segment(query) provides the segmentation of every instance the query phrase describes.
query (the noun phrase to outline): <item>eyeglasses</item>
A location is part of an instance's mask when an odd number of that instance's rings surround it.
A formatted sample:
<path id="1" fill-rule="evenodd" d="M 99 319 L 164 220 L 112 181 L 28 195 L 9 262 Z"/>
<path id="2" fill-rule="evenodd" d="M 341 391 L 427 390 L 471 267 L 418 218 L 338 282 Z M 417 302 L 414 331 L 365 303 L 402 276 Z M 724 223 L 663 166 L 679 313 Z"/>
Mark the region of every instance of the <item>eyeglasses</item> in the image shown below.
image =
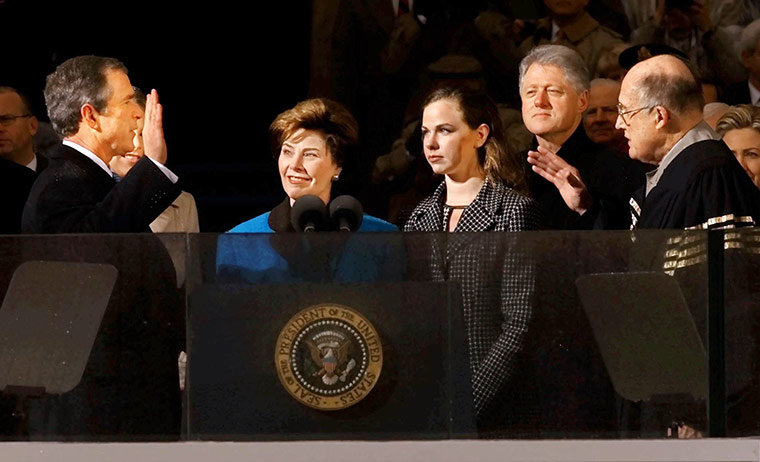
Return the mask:
<path id="1" fill-rule="evenodd" d="M 21 118 L 25 118 L 32 117 L 32 115 L 30 114 L 25 114 L 23 115 L 16 116 L 12 115 L 6 115 L 0 116 L 0 125 L 6 127 L 10 126 L 15 123 L 16 119 Z"/>
<path id="2" fill-rule="evenodd" d="M 626 126 L 630 126 L 630 120 L 634 115 L 643 110 L 649 110 L 657 106 L 650 106 L 633 109 L 625 110 L 621 103 L 617 103 L 617 108 L 618 114 L 621 118 Z M 628 114 L 631 114 L 627 120 L 625 116 Z"/>

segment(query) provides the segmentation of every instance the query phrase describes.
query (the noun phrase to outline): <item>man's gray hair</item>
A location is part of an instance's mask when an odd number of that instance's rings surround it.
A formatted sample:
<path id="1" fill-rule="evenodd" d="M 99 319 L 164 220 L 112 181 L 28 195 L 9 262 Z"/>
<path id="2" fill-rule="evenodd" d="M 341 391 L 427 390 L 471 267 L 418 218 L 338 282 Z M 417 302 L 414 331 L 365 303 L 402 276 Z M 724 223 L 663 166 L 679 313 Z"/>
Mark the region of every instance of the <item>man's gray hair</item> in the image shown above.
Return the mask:
<path id="1" fill-rule="evenodd" d="M 539 64 L 545 66 L 555 66 L 561 69 L 564 73 L 567 79 L 579 94 L 590 88 L 590 73 L 586 64 L 581 55 L 571 48 L 561 45 L 541 45 L 532 49 L 522 60 L 519 67 L 519 88 L 521 92 L 525 74 L 532 64 Z"/>
<path id="2" fill-rule="evenodd" d="M 677 114 L 682 114 L 690 110 L 702 111 L 705 103 L 701 85 L 698 80 L 689 76 L 676 75 L 661 73 L 653 73 L 642 78 L 634 87 L 634 92 L 638 97 L 637 107 L 646 107 L 662 106 Z"/>
<path id="3" fill-rule="evenodd" d="M 99 113 L 104 110 L 111 95 L 111 89 L 106 80 L 106 73 L 110 70 L 118 70 L 127 73 L 127 69 L 124 64 L 114 58 L 102 57 L 88 55 L 70 58 L 59 65 L 54 72 L 47 76 L 44 92 L 44 96 L 50 121 L 56 133 L 62 137 L 66 137 L 77 133 L 81 120 L 81 108 L 86 104 L 91 104 Z"/>
<path id="4" fill-rule="evenodd" d="M 755 50 L 757 43 L 760 38 L 760 19 L 756 19 L 747 25 L 742 31 L 739 43 L 739 55 L 744 51 L 751 52 Z"/>

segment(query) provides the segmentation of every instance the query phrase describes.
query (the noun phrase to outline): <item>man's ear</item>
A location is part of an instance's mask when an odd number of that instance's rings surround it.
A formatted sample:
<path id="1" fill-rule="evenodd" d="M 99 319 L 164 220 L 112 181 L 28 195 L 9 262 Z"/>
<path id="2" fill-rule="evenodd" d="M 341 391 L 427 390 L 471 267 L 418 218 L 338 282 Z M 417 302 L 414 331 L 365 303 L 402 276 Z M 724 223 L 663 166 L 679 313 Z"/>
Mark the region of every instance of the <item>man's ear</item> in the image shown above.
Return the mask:
<path id="1" fill-rule="evenodd" d="M 663 129 L 667 124 L 669 122 L 670 118 L 669 110 L 663 106 L 657 106 L 654 108 L 655 114 L 655 128 L 659 129 Z"/>
<path id="2" fill-rule="evenodd" d="M 33 117 L 29 117 L 28 122 L 29 131 L 32 136 L 34 136 L 37 134 L 39 126 L 38 120 L 36 117 L 32 116 Z"/>
<path id="3" fill-rule="evenodd" d="M 90 128 L 95 130 L 99 129 L 99 119 L 100 115 L 98 111 L 90 104 L 88 103 L 83 105 L 80 109 L 81 122 L 86 124 Z"/>
<path id="4" fill-rule="evenodd" d="M 583 113 L 588 109 L 589 98 L 589 94 L 590 94 L 589 90 L 585 90 L 579 94 L 579 104 L 580 102 L 579 110 L 582 114 Z"/>

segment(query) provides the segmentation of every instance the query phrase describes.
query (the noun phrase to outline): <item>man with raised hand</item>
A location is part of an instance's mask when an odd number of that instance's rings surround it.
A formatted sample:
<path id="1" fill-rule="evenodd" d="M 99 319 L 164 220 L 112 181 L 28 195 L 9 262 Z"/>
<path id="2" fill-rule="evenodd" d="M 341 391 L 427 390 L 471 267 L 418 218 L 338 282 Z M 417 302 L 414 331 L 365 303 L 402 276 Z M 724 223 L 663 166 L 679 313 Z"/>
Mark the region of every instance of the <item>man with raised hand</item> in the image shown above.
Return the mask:
<path id="1" fill-rule="evenodd" d="M 164 166 L 167 156 L 162 126 L 162 109 L 155 89 L 148 97 L 144 127 L 145 156 L 120 183 L 115 183 L 108 165 L 112 157 L 131 151 L 140 111 L 133 97 L 134 93 L 124 65 L 115 59 L 92 56 L 80 56 L 64 61 L 46 80 L 45 97 L 49 117 L 55 130 L 63 139 L 62 146 L 52 156 L 51 165 L 35 182 L 25 206 L 22 222 L 22 231 L 30 233 L 93 232 L 149 232 L 149 225 L 180 193 L 175 175 Z"/>

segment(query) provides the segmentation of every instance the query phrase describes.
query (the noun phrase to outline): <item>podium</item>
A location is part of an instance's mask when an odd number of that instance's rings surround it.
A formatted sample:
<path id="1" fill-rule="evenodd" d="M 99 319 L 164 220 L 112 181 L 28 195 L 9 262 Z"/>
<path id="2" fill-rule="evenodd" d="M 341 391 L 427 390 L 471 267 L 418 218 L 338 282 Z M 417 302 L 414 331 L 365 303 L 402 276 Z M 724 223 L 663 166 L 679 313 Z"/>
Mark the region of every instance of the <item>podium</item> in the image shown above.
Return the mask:
<path id="1" fill-rule="evenodd" d="M 455 284 L 426 282 L 395 282 L 391 283 L 312 284 L 205 284 L 189 295 L 188 318 L 188 438 L 207 440 L 386 439 L 440 439 L 472 437 L 474 432 L 468 352 L 463 327 L 459 288 Z M 319 364 L 299 373 L 297 365 L 285 375 L 275 357 L 284 354 L 286 364 L 289 352 L 280 352 L 284 338 L 295 340 L 301 335 L 301 348 L 291 354 L 308 358 L 309 326 L 328 324 L 324 331 L 311 335 L 318 340 L 352 335 L 337 333 L 341 320 L 350 317 L 366 319 L 352 323 L 367 348 L 368 355 L 377 354 L 377 344 L 381 344 L 382 364 L 380 369 L 352 381 L 321 379 L 315 374 Z M 347 376 L 361 367 L 361 354 L 356 354 Z M 293 380 L 299 374 L 303 375 L 301 384 L 288 385 L 281 377 Z M 375 327 L 372 334 L 364 327 L 367 323 Z M 328 369 L 331 351 L 323 362 Z M 293 317 L 307 309 L 303 317 Z M 337 321 L 329 321 L 331 311 Z"/>

